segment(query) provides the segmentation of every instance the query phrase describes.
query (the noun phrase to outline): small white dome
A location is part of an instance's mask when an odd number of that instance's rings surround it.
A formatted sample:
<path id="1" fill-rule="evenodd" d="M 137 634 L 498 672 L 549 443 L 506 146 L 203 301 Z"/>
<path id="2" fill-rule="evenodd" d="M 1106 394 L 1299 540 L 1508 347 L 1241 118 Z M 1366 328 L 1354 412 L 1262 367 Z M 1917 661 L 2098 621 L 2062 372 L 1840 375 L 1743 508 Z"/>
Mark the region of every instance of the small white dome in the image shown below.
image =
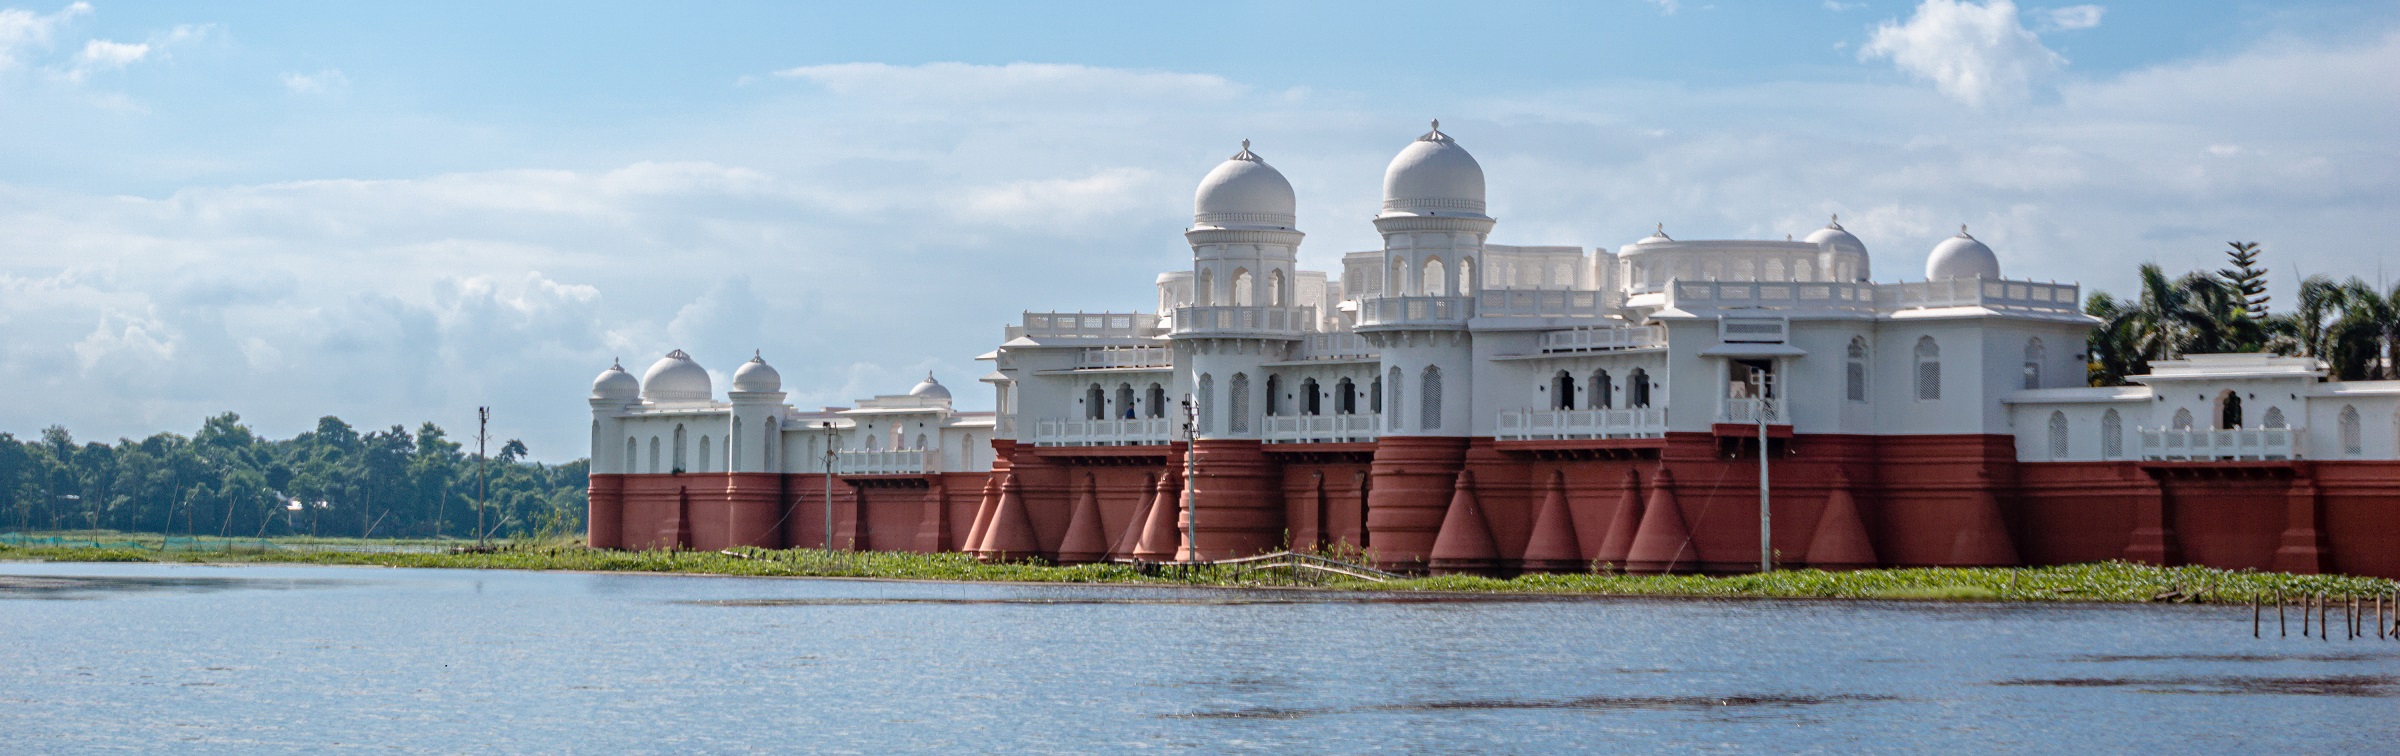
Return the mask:
<path id="1" fill-rule="evenodd" d="M 592 391 L 592 399 L 618 400 L 628 402 L 636 400 L 640 392 L 640 382 L 622 368 L 621 363 L 612 363 L 611 367 L 603 371 L 594 381 Z"/>
<path id="2" fill-rule="evenodd" d="M 948 389 L 939 383 L 929 371 L 926 378 L 909 391 L 910 396 L 936 398 L 943 400 L 950 400 L 952 396 Z"/>
<path id="3" fill-rule="evenodd" d="M 1970 236 L 1963 224 L 1958 235 L 1942 242 L 1934 248 L 1927 262 L 1926 273 L 1929 280 L 1975 278 L 2000 279 L 2000 268 L 1995 254 L 1988 246 Z"/>
<path id="4" fill-rule="evenodd" d="M 1289 230 L 1296 225 L 1296 195 L 1290 183 L 1281 173 L 1249 150 L 1249 140 L 1243 140 L 1243 149 L 1219 165 L 1203 178 L 1195 194 L 1195 225 L 1208 227 Z"/>
<path id="5" fill-rule="evenodd" d="M 1402 150 L 1390 163 L 1385 176 L 1383 213 L 1387 215 L 1411 215 L 1483 217 L 1486 210 L 1486 187 L 1484 174 L 1478 162 L 1449 136 L 1440 132 L 1436 119 L 1433 129 Z"/>
<path id="6" fill-rule="evenodd" d="M 683 351 L 679 349 L 669 353 L 647 370 L 642 380 L 641 398 L 651 402 L 703 402 L 711 400 L 713 393 L 712 382 L 706 371 Z"/>
<path id="7" fill-rule="evenodd" d="M 1838 215 L 1834 215 L 1826 227 L 1816 230 L 1804 238 L 1806 242 L 1822 246 L 1829 245 L 1840 251 L 1848 251 L 1863 255 L 1866 251 L 1863 243 L 1838 223 Z"/>
<path id="8" fill-rule="evenodd" d="M 733 391 L 760 393 L 781 391 L 780 373 L 763 361 L 763 357 L 754 353 L 753 359 L 745 363 L 736 370 L 733 381 Z"/>
<path id="9" fill-rule="evenodd" d="M 1663 223 L 1659 223 L 1656 227 L 1653 234 L 1637 241 L 1637 245 L 1659 244 L 1673 241 L 1672 238 L 1665 234 L 1663 230 Z"/>

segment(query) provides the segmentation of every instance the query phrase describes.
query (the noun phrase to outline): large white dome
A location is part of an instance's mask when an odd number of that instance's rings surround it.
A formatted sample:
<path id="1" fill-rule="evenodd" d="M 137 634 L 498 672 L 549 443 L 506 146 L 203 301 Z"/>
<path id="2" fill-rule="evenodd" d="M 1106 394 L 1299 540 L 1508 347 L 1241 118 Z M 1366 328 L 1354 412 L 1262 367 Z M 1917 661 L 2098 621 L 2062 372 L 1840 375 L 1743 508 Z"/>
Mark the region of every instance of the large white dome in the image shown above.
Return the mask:
<path id="1" fill-rule="evenodd" d="M 1927 261 L 1926 274 L 1929 280 L 1975 278 L 2000 279 L 2000 269 L 1995 253 L 1986 245 L 1970 236 L 1963 224 L 1958 235 L 1942 242 L 1934 248 Z"/>
<path id="2" fill-rule="evenodd" d="M 1451 137 L 1439 131 L 1437 119 L 1433 129 L 1402 150 L 1388 166 L 1384 182 L 1383 212 L 1387 215 L 1410 215 L 1483 217 L 1486 210 L 1485 178 L 1479 163 Z"/>
<path id="3" fill-rule="evenodd" d="M 631 402 L 639 398 L 640 382 L 623 369 L 620 363 L 612 363 L 611 367 L 603 371 L 594 381 L 591 398 L 595 399 Z"/>
<path id="4" fill-rule="evenodd" d="M 733 390 L 739 392 L 760 393 L 779 392 L 781 388 L 779 372 L 763 361 L 763 357 L 754 353 L 754 358 L 737 368 L 733 381 Z"/>
<path id="5" fill-rule="evenodd" d="M 926 378 L 909 391 L 909 395 L 918 397 L 933 398 L 946 401 L 951 400 L 952 396 L 948 389 L 939 383 L 929 371 Z"/>
<path id="6" fill-rule="evenodd" d="M 709 402 L 713 395 L 712 382 L 706 370 L 679 348 L 671 352 L 650 367 L 642 378 L 641 398 L 651 402 Z"/>
<path id="7" fill-rule="evenodd" d="M 1830 245 L 1838 251 L 1846 251 L 1863 255 L 1867 253 L 1863 242 L 1840 225 L 1836 214 L 1826 227 L 1814 231 L 1804 238 L 1806 242 L 1825 246 Z"/>
<path id="8" fill-rule="evenodd" d="M 1285 176 L 1249 150 L 1249 140 L 1244 140 L 1242 150 L 1216 167 L 1202 179 L 1195 195 L 1195 225 L 1209 227 L 1290 230 L 1296 226 L 1296 194 Z"/>

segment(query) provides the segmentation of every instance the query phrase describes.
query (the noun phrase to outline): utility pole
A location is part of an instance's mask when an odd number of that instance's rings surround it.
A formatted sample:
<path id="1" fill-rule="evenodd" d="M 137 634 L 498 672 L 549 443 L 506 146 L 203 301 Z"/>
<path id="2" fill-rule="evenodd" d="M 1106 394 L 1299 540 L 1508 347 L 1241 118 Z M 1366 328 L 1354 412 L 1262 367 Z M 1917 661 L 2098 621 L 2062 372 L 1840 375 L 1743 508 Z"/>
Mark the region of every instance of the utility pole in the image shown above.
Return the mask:
<path id="1" fill-rule="evenodd" d="M 832 492 L 837 460 L 835 445 L 837 438 L 833 424 L 829 421 L 822 421 L 821 426 L 826 435 L 824 490 L 823 496 L 825 516 L 825 548 L 830 556 L 833 550 L 834 538 L 834 522 Z"/>
<path id="2" fill-rule="evenodd" d="M 488 504 L 488 467 L 486 463 L 486 443 L 488 439 L 488 422 L 491 409 L 487 406 L 479 406 L 478 409 L 477 464 L 479 476 L 477 504 L 477 544 L 479 549 L 486 545 L 486 535 L 485 510 Z"/>
<path id="3" fill-rule="evenodd" d="M 1201 559 L 1199 546 L 1197 542 L 1196 473 L 1196 406 L 1188 394 L 1181 403 L 1186 451 L 1184 458 L 1185 480 L 1183 495 L 1183 507 L 1186 514 L 1185 523 L 1185 543 L 1190 553 L 1190 562 L 1197 564 Z"/>
<path id="4" fill-rule="evenodd" d="M 1771 405 L 1768 395 L 1770 377 L 1763 369 L 1753 368 L 1751 372 L 1757 387 L 1758 408 L 1756 413 L 1758 440 L 1760 543 L 1760 564 L 1762 573 L 1773 571 L 1773 556 L 1771 542 L 1771 512 L 1770 505 L 1768 417 Z"/>

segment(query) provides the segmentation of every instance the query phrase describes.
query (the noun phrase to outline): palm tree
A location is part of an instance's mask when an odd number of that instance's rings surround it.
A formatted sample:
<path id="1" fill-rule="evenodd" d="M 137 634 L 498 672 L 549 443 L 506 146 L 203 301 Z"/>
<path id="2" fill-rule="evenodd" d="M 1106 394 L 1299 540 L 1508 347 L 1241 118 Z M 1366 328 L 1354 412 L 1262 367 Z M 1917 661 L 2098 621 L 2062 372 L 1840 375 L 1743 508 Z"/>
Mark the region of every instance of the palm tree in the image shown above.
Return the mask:
<path id="1" fill-rule="evenodd" d="M 2269 315 L 2263 324 L 2269 350 L 2287 356 L 2325 357 L 2327 350 L 2327 336 L 2333 318 L 2340 314 L 2345 294 L 2344 286 L 2321 274 L 2309 276 L 2300 283 L 2298 290 L 2298 305 L 2292 312 Z"/>
<path id="2" fill-rule="evenodd" d="M 2400 379 L 2400 287 L 2389 293 L 2380 293 L 2364 281 L 2354 277 L 2340 286 L 2340 314 L 2325 334 L 2324 356 L 2337 377 L 2343 380 Z"/>
<path id="3" fill-rule="evenodd" d="M 2116 386 L 2125 384 L 2125 377 L 2143 372 L 2131 319 L 2124 316 L 2130 308 L 2104 291 L 2096 291 L 2086 299 L 2085 313 L 2101 321 L 2101 325 L 2091 331 L 2087 338 L 2087 367 L 2088 383 L 2093 386 Z"/>

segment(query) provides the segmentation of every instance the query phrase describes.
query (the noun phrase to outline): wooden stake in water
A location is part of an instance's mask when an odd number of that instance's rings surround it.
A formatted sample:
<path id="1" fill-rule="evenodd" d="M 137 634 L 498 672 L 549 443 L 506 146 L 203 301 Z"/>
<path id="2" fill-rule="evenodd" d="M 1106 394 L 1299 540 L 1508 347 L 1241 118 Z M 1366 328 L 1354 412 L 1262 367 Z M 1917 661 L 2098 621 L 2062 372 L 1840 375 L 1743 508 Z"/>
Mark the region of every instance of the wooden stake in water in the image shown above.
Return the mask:
<path id="1" fill-rule="evenodd" d="M 2261 638 L 2261 627 L 2263 616 L 2263 609 L 2257 597 L 2253 596 L 2251 601 L 2253 609 L 2253 631 L 2254 639 Z"/>
<path id="2" fill-rule="evenodd" d="M 2286 618 L 2286 608 L 2289 600 L 2278 589 L 2274 595 L 2278 610 L 2279 638 L 2288 638 L 2288 626 Z"/>
<path id="3" fill-rule="evenodd" d="M 2318 636 L 2321 642 L 2328 642 L 2330 634 L 2329 627 L 2327 623 L 2329 615 L 2329 597 L 2327 593 L 2321 591 L 2317 596 L 2317 620 Z"/>
<path id="4" fill-rule="evenodd" d="M 2298 602 L 2303 622 L 2303 637 L 2311 637 L 2311 627 L 2312 615 L 2314 610 L 2310 603 L 2312 597 L 2304 593 L 2299 598 Z"/>

